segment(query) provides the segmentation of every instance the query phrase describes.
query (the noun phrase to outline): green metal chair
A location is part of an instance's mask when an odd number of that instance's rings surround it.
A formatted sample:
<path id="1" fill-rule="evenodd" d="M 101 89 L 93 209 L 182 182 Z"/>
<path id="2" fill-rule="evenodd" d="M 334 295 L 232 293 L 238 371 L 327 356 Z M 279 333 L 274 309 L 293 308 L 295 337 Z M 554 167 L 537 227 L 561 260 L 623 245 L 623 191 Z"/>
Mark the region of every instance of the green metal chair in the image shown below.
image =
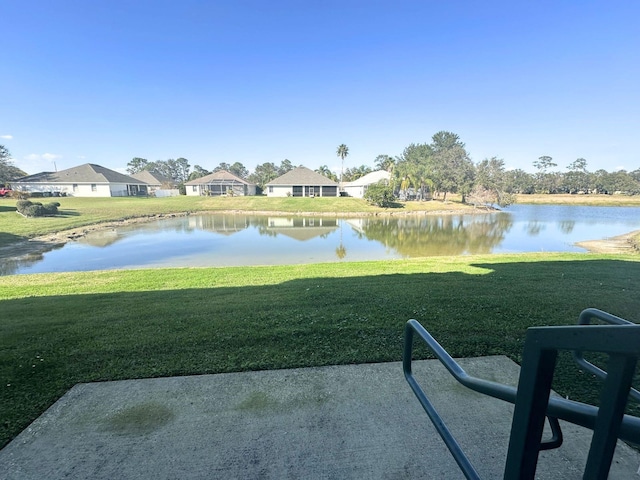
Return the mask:
<path id="1" fill-rule="evenodd" d="M 607 479 L 618 438 L 640 445 L 640 418 L 624 414 L 628 399 L 640 400 L 640 393 L 631 387 L 640 351 L 640 326 L 596 309 L 587 309 L 580 314 L 578 326 L 534 327 L 527 330 L 519 379 L 517 388 L 469 376 L 422 326 L 414 319 L 406 323 L 403 362 L 404 376 L 467 479 L 480 479 L 479 475 L 412 374 L 412 352 L 415 334 L 422 339 L 458 382 L 475 391 L 515 404 L 508 450 L 504 473 L 504 479 L 534 479 L 539 452 L 546 449 L 557 448 L 562 445 L 562 434 L 558 418 L 594 430 L 583 479 Z M 576 360 L 581 367 L 604 380 L 604 384 L 599 407 L 549 395 L 558 352 L 562 350 L 572 351 Z M 586 361 L 581 353 L 585 351 L 606 353 L 609 357 L 607 373 Z M 545 417 L 549 420 L 553 436 L 548 440 L 542 440 Z M 598 320 L 606 324 L 590 325 L 591 320 Z"/>

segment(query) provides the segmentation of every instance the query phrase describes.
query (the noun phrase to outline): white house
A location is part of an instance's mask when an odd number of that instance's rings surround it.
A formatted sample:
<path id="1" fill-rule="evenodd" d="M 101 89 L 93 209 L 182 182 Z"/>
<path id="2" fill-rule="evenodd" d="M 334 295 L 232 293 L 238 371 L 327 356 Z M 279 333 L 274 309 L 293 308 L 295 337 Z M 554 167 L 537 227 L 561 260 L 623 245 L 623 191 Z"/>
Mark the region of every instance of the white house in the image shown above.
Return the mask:
<path id="1" fill-rule="evenodd" d="M 372 172 L 352 182 L 345 182 L 343 185 L 343 190 L 348 196 L 358 198 L 363 198 L 364 194 L 369 186 L 373 184 L 376 184 L 381 181 L 385 181 L 389 182 L 391 177 L 390 173 L 384 170 L 380 170 L 378 171 Z"/>
<path id="2" fill-rule="evenodd" d="M 265 189 L 268 197 L 284 197 L 288 196 L 299 197 L 335 197 L 339 195 L 338 184 L 330 179 L 305 167 L 298 167 L 290 171 L 266 184 Z"/>
<path id="3" fill-rule="evenodd" d="M 209 175 L 192 180 L 185 183 L 186 194 L 190 196 L 208 195 L 211 196 L 232 195 L 237 196 L 250 196 L 256 194 L 256 184 L 251 183 L 225 170 L 220 170 Z"/>
<path id="4" fill-rule="evenodd" d="M 148 183 L 117 172 L 98 165 L 88 163 L 83 165 L 56 172 L 44 172 L 23 177 L 11 182 L 12 188 L 17 191 L 32 193 L 40 193 L 44 195 L 63 195 L 81 197 L 117 197 L 143 195 L 148 194 Z"/>

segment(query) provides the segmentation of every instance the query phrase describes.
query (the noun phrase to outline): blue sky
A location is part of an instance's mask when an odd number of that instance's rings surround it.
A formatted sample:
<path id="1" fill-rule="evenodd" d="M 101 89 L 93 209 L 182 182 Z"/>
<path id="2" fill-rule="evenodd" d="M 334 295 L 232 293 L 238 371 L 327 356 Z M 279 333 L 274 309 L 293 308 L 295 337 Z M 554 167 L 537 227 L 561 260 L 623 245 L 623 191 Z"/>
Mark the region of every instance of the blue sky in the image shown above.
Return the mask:
<path id="1" fill-rule="evenodd" d="M 532 164 L 541 155 L 551 155 L 561 171 L 578 157 L 586 158 L 589 171 L 640 168 L 640 155 L 634 141 L 640 130 L 640 2 L 636 1 L 301 1 L 87 0 L 67 1 L 0 0 L 2 14 L 0 96 L 0 142 L 11 151 L 16 165 L 29 173 L 66 168 L 89 162 L 122 171 L 133 157 L 161 160 L 182 157 L 207 169 L 240 160 L 249 170 L 264 162 L 280 163 L 285 158 L 314 169 L 323 164 L 339 172 L 338 145 L 344 142 L 351 150 L 344 167 L 371 165 L 378 154 L 400 155 L 410 143 L 429 142 L 433 134 L 443 129 L 460 135 L 475 163 L 492 156 L 502 157 L 508 167 L 534 171 Z"/>

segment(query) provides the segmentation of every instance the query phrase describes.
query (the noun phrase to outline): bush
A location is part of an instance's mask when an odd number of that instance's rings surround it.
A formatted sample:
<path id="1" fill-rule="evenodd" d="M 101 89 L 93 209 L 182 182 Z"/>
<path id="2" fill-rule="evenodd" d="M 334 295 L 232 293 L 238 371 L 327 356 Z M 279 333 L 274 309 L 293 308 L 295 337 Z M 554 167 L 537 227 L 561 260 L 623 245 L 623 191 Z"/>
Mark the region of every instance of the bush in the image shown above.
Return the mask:
<path id="1" fill-rule="evenodd" d="M 23 210 L 32 204 L 33 203 L 28 200 L 18 200 L 16 205 L 18 212 L 22 213 Z"/>
<path id="2" fill-rule="evenodd" d="M 392 207 L 396 198 L 395 198 L 392 187 L 383 180 L 375 184 L 373 184 L 368 187 L 363 197 L 368 203 L 381 207 Z"/>
<path id="3" fill-rule="evenodd" d="M 44 216 L 45 212 L 43 205 L 40 203 L 33 203 L 25 209 L 25 215 L 29 217 L 35 217 Z"/>
<path id="4" fill-rule="evenodd" d="M 51 215 L 56 215 L 58 212 L 58 208 L 60 205 L 60 203 L 56 202 L 49 203 L 45 205 L 41 203 L 37 202 L 32 202 L 28 200 L 19 200 L 16 205 L 17 211 L 21 214 L 28 217 L 35 217 Z"/>

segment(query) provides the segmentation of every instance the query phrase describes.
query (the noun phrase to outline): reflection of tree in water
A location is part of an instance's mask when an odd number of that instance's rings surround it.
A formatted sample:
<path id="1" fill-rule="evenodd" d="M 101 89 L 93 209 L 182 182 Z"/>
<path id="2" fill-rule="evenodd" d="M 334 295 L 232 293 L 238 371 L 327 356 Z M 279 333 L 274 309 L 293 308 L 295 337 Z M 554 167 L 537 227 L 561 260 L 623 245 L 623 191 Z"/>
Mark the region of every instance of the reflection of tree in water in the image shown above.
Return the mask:
<path id="1" fill-rule="evenodd" d="M 575 221 L 571 220 L 564 220 L 559 223 L 559 227 L 561 231 L 565 234 L 571 234 L 575 226 Z"/>
<path id="2" fill-rule="evenodd" d="M 361 230 L 366 238 L 379 241 L 388 248 L 392 248 L 402 255 L 410 257 L 444 255 L 476 254 L 489 253 L 503 241 L 505 233 L 512 227 L 512 221 L 510 215 L 485 215 L 463 216 L 456 215 L 433 217 L 415 217 L 372 219 L 364 219 Z"/>
<path id="3" fill-rule="evenodd" d="M 44 259 L 44 254 L 50 251 L 63 247 L 63 244 L 43 244 L 42 251 L 12 257 L 10 258 L 0 258 L 0 276 L 6 276 L 18 273 L 21 269 L 31 267 Z"/>
<path id="4" fill-rule="evenodd" d="M 527 225 L 526 229 L 527 233 L 531 236 L 535 236 L 539 235 L 542 231 L 546 229 L 546 224 L 536 221 L 530 221 Z"/>
<path id="5" fill-rule="evenodd" d="M 341 260 L 345 258 L 347 254 L 346 248 L 344 247 L 343 240 L 343 222 L 340 222 L 340 227 L 339 225 L 340 233 L 340 243 L 338 247 L 336 248 L 335 253 L 336 251 L 336 256 Z"/>

